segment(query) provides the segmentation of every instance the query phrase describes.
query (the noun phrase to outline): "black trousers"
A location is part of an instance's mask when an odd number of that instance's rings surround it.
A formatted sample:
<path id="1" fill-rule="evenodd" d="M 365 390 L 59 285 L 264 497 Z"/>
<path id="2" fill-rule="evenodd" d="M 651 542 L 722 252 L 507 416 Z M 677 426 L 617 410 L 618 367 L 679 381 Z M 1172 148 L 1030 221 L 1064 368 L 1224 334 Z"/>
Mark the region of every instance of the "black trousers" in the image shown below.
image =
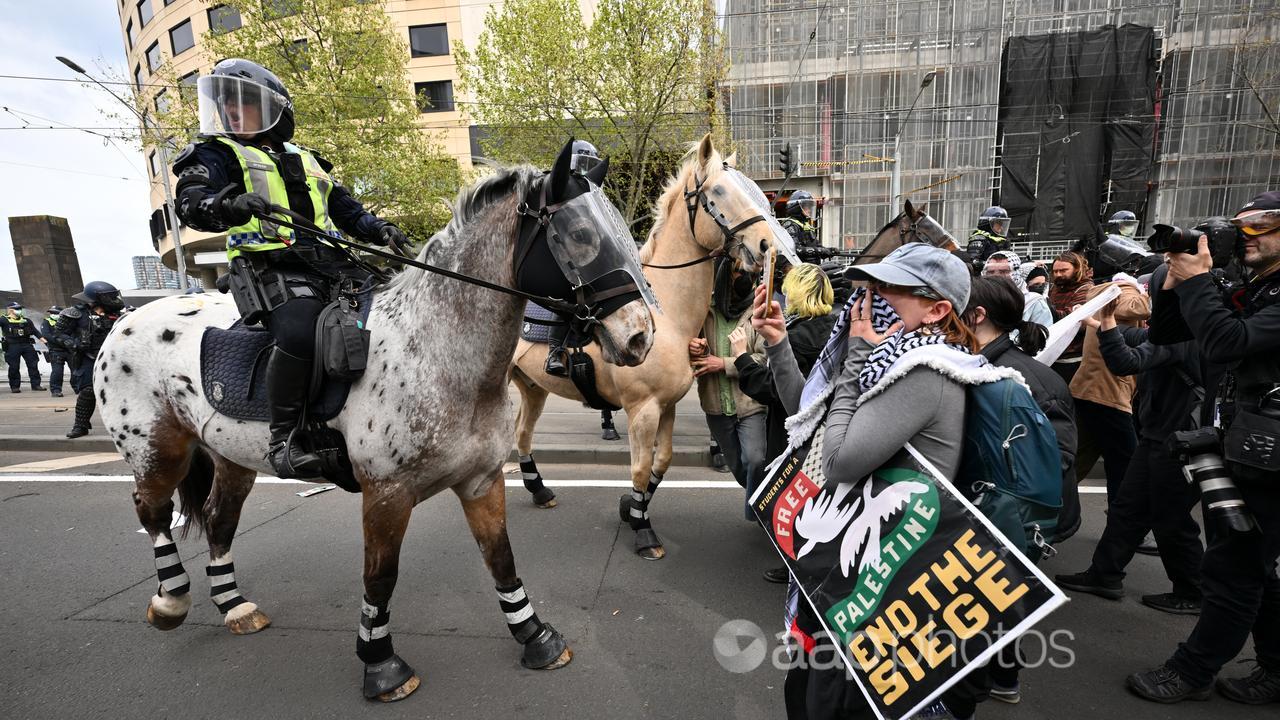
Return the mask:
<path id="1" fill-rule="evenodd" d="M 51 371 L 49 381 L 50 390 L 54 392 L 61 392 L 64 378 L 64 369 L 67 362 L 67 358 L 65 353 L 48 352 L 46 357 L 51 366 Z"/>
<path id="2" fill-rule="evenodd" d="M 39 386 L 41 382 L 41 376 L 38 365 L 38 354 L 32 343 L 10 342 L 5 351 L 5 357 L 8 368 L 8 378 L 11 389 L 21 389 L 21 374 L 20 369 L 21 363 L 25 362 L 27 368 L 29 381 L 33 389 Z"/>
<path id="3" fill-rule="evenodd" d="M 1109 504 L 1116 497 L 1137 443 L 1132 414 L 1090 401 L 1076 399 L 1075 404 L 1078 433 L 1078 442 L 1076 460 L 1076 473 L 1077 483 L 1081 482 L 1100 457 L 1104 460 Z"/>
<path id="4" fill-rule="evenodd" d="M 1249 634 L 1253 635 L 1258 663 L 1272 672 L 1280 672 L 1280 581 L 1277 577 L 1277 560 L 1280 556 L 1280 474 L 1263 480 L 1234 480 L 1260 530 L 1238 534 L 1221 526 L 1209 512 L 1205 518 L 1208 543 L 1201 570 L 1203 595 L 1201 615 L 1189 638 L 1178 647 L 1168 663 L 1193 685 L 1204 686 L 1245 647 Z"/>
<path id="5" fill-rule="evenodd" d="M 1200 567 L 1204 552 L 1200 539 L 1200 529 L 1190 511 L 1200 499 L 1198 487 L 1186 481 L 1179 463 L 1171 458 L 1165 444 L 1143 438 L 1138 444 L 1116 496 L 1111 500 L 1105 529 L 1093 553 L 1092 570 L 1105 580 L 1123 580 L 1126 568 L 1149 529 L 1154 532 L 1163 566 L 1176 595 L 1193 601 L 1201 598 Z"/>

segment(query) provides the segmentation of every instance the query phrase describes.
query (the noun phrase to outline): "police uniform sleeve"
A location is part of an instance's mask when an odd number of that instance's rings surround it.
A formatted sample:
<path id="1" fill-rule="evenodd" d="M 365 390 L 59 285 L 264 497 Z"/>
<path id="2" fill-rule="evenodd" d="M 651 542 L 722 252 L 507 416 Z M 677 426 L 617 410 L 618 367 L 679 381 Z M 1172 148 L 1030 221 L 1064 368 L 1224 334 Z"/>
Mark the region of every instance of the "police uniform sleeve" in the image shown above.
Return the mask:
<path id="1" fill-rule="evenodd" d="M 380 231 L 387 221 L 382 220 L 365 210 L 361 203 L 354 198 L 346 189 L 339 185 L 334 185 L 329 198 L 330 217 L 339 228 L 349 235 L 374 244 L 380 242 Z"/>
<path id="2" fill-rule="evenodd" d="M 183 222 L 194 229 L 207 232 L 223 232 L 231 226 L 222 216 L 220 206 L 223 195 L 233 196 L 242 192 L 244 187 L 235 158 L 229 156 L 230 152 L 213 142 L 202 142 L 188 145 L 178 156 L 174 163 L 173 170 L 178 179 L 176 189 L 176 213 Z"/>

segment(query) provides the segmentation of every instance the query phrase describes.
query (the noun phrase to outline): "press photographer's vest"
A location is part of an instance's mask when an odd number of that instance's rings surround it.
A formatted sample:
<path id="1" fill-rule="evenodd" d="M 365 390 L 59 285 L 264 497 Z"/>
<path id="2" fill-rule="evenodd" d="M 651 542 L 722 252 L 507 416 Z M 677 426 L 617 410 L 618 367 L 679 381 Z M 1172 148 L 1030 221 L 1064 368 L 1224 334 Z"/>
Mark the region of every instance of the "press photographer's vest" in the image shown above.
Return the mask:
<path id="1" fill-rule="evenodd" d="M 238 160 L 245 191 L 257 193 L 276 206 L 290 207 L 286 183 L 276 164 L 268 153 L 255 147 L 242 145 L 226 137 L 214 138 L 233 150 Z M 255 252 L 282 249 L 295 241 L 295 230 L 253 217 L 245 223 L 228 229 L 226 245 L 228 261 L 232 260 L 242 252 Z M 286 142 L 285 152 L 299 155 L 302 160 L 314 216 L 312 220 L 315 225 L 336 237 L 339 233 L 329 216 L 329 198 L 334 182 L 312 154 Z"/>

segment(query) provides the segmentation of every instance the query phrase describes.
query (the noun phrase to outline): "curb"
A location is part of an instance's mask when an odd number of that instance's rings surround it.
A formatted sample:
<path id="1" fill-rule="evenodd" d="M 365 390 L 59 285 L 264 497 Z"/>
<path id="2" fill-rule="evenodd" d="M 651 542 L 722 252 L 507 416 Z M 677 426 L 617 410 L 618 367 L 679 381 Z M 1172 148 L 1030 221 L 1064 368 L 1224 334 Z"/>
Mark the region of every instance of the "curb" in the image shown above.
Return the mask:
<path id="1" fill-rule="evenodd" d="M 631 461 L 629 447 L 626 442 L 616 442 L 616 447 L 579 447 L 564 445 L 534 446 L 534 457 L 539 462 L 547 464 L 589 464 L 629 466 Z M 115 452 L 116 448 L 110 438 L 100 435 L 92 435 L 81 438 L 71 439 L 52 436 L 39 436 L 5 435 L 0 437 L 0 451 L 45 452 Z M 710 455 L 708 449 L 688 446 L 674 448 L 671 465 L 685 467 L 710 467 Z M 513 449 L 508 458 L 509 462 L 518 462 L 518 453 Z"/>

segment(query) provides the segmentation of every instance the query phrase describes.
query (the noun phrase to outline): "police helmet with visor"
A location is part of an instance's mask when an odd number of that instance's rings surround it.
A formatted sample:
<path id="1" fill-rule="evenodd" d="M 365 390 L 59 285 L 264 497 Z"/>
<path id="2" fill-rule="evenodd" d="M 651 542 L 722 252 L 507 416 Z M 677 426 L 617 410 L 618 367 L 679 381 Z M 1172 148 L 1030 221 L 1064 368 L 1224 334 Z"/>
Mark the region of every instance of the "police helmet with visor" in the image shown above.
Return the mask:
<path id="1" fill-rule="evenodd" d="M 980 214 L 977 224 L 978 229 L 987 232 L 1003 237 L 1006 236 L 1009 228 L 1010 217 L 1007 211 L 1003 207 L 997 206 L 990 206 Z"/>
<path id="2" fill-rule="evenodd" d="M 1109 219 L 1107 225 L 1107 233 L 1118 235 L 1128 238 L 1135 237 L 1138 227 L 1138 220 L 1136 216 L 1133 212 L 1126 210 L 1122 210 L 1113 214 Z"/>
<path id="3" fill-rule="evenodd" d="M 218 62 L 210 74 L 197 79 L 197 100 L 201 135 L 231 137 L 247 140 L 262 136 L 269 140 L 284 143 L 292 138 L 295 124 L 292 102 L 286 88 L 276 75 L 262 66 L 247 60 L 233 58 Z"/>

